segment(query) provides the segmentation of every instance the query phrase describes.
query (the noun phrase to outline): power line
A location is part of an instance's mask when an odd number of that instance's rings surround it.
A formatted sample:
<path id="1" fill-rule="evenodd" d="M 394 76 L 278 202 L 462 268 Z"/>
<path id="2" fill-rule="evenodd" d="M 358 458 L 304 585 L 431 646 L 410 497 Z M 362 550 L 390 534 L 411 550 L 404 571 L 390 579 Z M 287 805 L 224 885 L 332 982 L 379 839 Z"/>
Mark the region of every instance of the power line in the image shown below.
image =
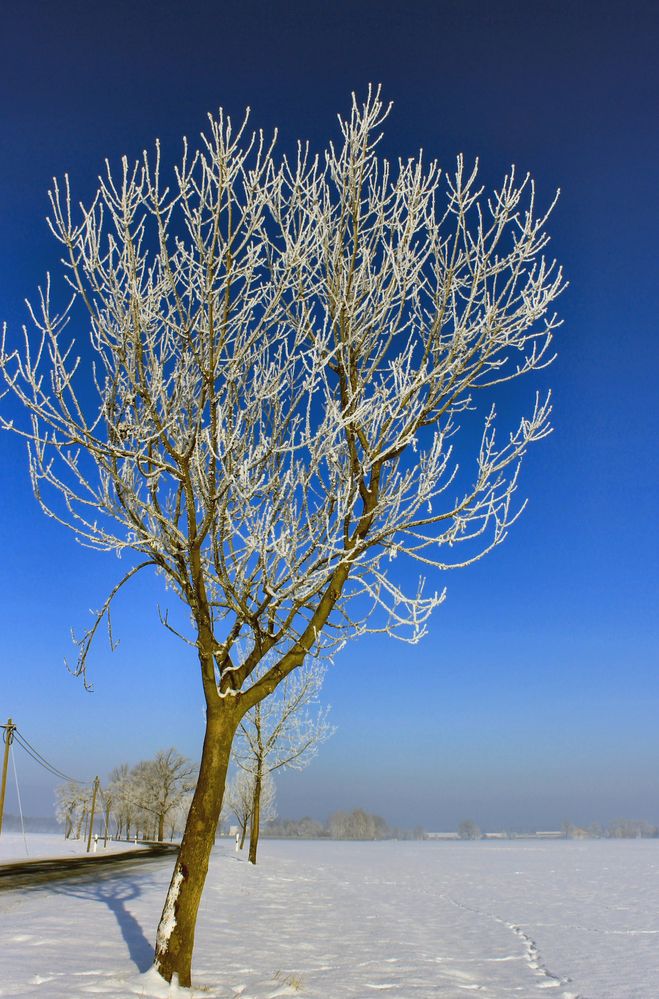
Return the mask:
<path id="1" fill-rule="evenodd" d="M 82 784 L 88 784 L 92 782 L 89 778 L 85 780 L 74 778 L 62 771 L 46 759 L 27 739 L 17 728 L 13 728 L 13 737 L 21 747 L 32 759 L 36 763 L 52 775 L 62 780 Z M 8 726 L 1 726 L 4 730 Z"/>

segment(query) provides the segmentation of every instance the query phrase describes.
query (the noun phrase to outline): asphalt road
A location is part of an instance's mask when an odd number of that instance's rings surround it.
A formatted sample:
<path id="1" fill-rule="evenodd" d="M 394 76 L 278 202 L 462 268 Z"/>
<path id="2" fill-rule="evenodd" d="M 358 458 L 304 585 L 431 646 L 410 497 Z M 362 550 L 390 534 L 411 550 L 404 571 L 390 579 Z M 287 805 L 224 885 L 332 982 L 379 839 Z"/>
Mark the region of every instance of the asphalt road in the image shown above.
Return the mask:
<path id="1" fill-rule="evenodd" d="M 147 847 L 107 855 L 95 854 L 37 860 L 27 860 L 0 865 L 0 891 L 19 888 L 28 888 L 43 885 L 53 881 L 73 879 L 78 880 L 92 880 L 98 877 L 106 877 L 113 872 L 122 873 L 126 870 L 133 870 L 154 860 L 160 860 L 169 856 L 174 857 L 178 850 L 178 846 L 174 844 L 158 844 Z"/>

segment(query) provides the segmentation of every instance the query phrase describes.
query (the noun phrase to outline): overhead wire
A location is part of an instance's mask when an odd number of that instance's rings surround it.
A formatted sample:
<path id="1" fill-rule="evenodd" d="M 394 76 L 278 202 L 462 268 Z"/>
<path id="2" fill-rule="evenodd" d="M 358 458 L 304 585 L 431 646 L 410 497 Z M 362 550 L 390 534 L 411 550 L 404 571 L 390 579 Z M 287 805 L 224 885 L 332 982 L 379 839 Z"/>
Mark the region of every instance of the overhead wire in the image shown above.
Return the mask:
<path id="1" fill-rule="evenodd" d="M 52 775 L 60 779 L 71 782 L 82 784 L 87 784 L 91 783 L 91 779 L 77 779 L 65 773 L 47 760 L 26 738 L 16 727 L 13 731 L 13 738 L 30 757 L 40 766 Z"/>

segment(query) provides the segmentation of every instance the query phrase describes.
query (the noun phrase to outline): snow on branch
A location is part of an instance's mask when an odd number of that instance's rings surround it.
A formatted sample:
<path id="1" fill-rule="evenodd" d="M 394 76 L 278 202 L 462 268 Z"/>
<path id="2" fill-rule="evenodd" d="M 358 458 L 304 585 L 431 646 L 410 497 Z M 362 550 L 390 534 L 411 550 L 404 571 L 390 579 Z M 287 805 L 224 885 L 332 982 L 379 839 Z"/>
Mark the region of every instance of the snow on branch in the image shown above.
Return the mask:
<path id="1" fill-rule="evenodd" d="M 301 143 L 292 156 L 277 155 L 276 141 L 250 129 L 247 116 L 236 129 L 223 111 L 212 117 L 196 151 L 185 141 L 180 162 L 170 174 L 162 165 L 159 145 L 135 163 L 108 164 L 92 202 L 75 207 L 68 178 L 52 188 L 50 228 L 63 249 L 64 277 L 74 295 L 58 310 L 48 278 L 18 343 L 3 334 L 0 363 L 8 392 L 0 423 L 27 439 L 33 489 L 44 512 L 70 528 L 82 544 L 151 562 L 190 610 L 208 691 L 235 695 L 252 683 L 251 704 L 309 656 L 329 654 L 354 635 L 377 629 L 417 642 L 444 592 L 426 597 L 422 586 L 408 590 L 397 560 L 404 556 L 435 572 L 473 563 L 502 542 L 524 504 L 516 500 L 520 466 L 530 446 L 550 433 L 550 401 L 538 397 L 512 430 L 499 426 L 492 400 L 502 384 L 546 367 L 558 321 L 552 305 L 564 286 L 561 268 L 547 256 L 549 206 L 538 209 L 534 183 L 512 169 L 490 193 L 461 156 L 449 172 L 421 156 L 392 164 L 380 157 L 378 142 L 388 113 L 377 87 L 340 122 L 340 138 L 318 156 Z M 276 666 L 253 673 L 271 652 Z M 245 659 L 235 653 L 241 638 L 249 640 Z"/>

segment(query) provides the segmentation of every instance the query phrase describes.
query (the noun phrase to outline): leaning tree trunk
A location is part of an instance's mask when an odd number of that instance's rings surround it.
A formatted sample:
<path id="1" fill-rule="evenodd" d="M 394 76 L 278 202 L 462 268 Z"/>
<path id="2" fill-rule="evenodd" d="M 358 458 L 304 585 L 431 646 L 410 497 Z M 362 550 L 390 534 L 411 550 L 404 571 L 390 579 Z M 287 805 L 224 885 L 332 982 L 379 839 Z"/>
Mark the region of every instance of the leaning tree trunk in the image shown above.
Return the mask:
<path id="1" fill-rule="evenodd" d="M 249 855 L 248 859 L 250 864 L 256 864 L 257 852 L 260 828 L 260 807 L 261 785 L 262 780 L 260 767 L 255 775 L 254 792 L 251 819 L 250 836 Z"/>
<path id="2" fill-rule="evenodd" d="M 180 986 L 189 987 L 191 983 L 191 963 L 197 914 L 208 868 L 210 854 L 214 844 L 223 798 L 232 742 L 239 719 L 238 711 L 225 701 L 207 712 L 206 730 L 201 758 L 199 775 L 169 889 L 157 933 L 155 957 L 155 968 L 168 983 L 177 975 Z"/>

